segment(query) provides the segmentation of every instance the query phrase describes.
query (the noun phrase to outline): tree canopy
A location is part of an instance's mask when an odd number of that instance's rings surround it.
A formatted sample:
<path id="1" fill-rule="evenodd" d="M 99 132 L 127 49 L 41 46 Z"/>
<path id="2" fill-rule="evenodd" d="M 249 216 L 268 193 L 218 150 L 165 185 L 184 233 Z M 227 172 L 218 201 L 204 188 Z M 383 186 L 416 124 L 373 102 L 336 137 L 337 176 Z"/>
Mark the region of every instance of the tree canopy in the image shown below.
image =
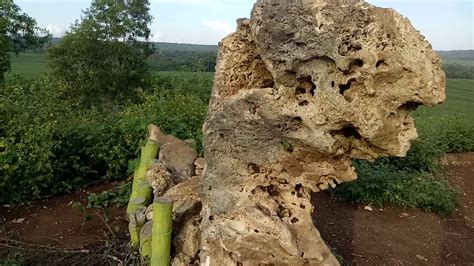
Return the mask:
<path id="1" fill-rule="evenodd" d="M 21 9 L 11 0 L 0 0 L 0 83 L 2 83 L 4 79 L 4 75 L 11 70 L 11 53 L 17 54 L 27 49 L 38 48 L 42 46 L 49 41 L 50 37 L 49 33 L 44 29 L 39 28 L 36 21 L 31 17 L 25 13 L 22 13 Z"/>
<path id="2" fill-rule="evenodd" d="M 153 18 L 149 13 L 149 0 L 93 0 L 89 9 L 85 10 L 81 20 L 76 22 L 60 42 L 49 50 L 50 66 L 54 74 L 64 79 L 71 87 L 71 95 L 79 97 L 89 105 L 93 105 L 94 101 L 104 99 L 108 101 L 115 100 L 132 99 L 138 89 L 144 87 L 147 79 L 148 69 L 146 60 L 153 51 L 152 45 L 146 42 L 150 36 L 149 26 Z"/>

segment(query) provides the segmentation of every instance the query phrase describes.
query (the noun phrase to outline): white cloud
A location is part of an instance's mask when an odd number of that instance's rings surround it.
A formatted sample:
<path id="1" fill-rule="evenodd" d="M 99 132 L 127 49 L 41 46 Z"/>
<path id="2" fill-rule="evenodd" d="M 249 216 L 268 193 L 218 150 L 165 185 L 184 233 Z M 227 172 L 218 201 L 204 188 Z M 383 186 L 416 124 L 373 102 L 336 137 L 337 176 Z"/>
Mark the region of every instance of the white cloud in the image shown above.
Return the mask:
<path id="1" fill-rule="evenodd" d="M 216 20 L 204 20 L 202 23 L 203 25 L 212 31 L 221 35 L 223 35 L 220 37 L 223 37 L 233 32 L 234 31 L 234 27 L 227 23 L 222 21 Z"/>
<path id="2" fill-rule="evenodd" d="M 55 37 L 62 37 L 65 33 L 68 30 L 65 27 L 53 24 L 48 24 L 46 27 L 47 30 Z"/>

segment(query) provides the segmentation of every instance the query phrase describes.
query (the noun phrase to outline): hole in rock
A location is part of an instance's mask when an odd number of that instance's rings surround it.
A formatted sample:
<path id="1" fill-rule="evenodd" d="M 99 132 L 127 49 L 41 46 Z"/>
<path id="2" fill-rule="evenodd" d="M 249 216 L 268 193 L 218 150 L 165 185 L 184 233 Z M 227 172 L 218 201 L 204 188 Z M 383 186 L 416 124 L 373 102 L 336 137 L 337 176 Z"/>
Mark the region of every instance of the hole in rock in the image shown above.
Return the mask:
<path id="1" fill-rule="evenodd" d="M 310 103 L 306 100 L 302 101 L 299 103 L 299 106 L 306 106 Z"/>
<path id="2" fill-rule="evenodd" d="M 270 196 L 275 197 L 279 195 L 279 193 L 276 187 L 272 186 L 267 186 L 269 187 L 265 187 L 263 188 Z"/>
<path id="3" fill-rule="evenodd" d="M 261 88 L 273 88 L 275 83 L 274 82 L 274 81 L 270 79 L 265 79 L 267 80 L 263 81 L 263 84 L 262 82 Z"/>
<path id="4" fill-rule="evenodd" d="M 358 140 L 361 140 L 362 138 L 362 137 L 358 132 L 356 128 L 352 125 L 349 125 L 340 130 L 336 130 L 331 133 L 334 136 L 338 135 L 341 136 L 341 135 L 347 138 L 353 137 Z"/>
<path id="5" fill-rule="evenodd" d="M 296 90 L 295 94 L 297 95 L 304 94 L 306 93 L 306 89 L 301 87 L 297 87 Z"/>
<path id="6" fill-rule="evenodd" d="M 285 73 L 289 75 L 296 75 L 297 73 L 295 71 L 291 70 L 285 70 Z"/>
<path id="7" fill-rule="evenodd" d="M 300 203 L 300 208 L 303 209 L 305 209 L 305 205 L 301 204 Z"/>
<path id="8" fill-rule="evenodd" d="M 331 83 L 332 88 L 333 87 L 335 86 L 335 82 L 333 80 Z"/>
<path id="9" fill-rule="evenodd" d="M 376 67 L 378 68 L 384 65 L 385 65 L 385 61 L 384 60 L 380 60 L 376 63 Z"/>
<path id="10" fill-rule="evenodd" d="M 297 88 L 302 88 L 306 91 L 304 92 L 305 94 L 308 90 L 310 92 L 313 97 L 317 88 L 317 87 L 315 83 L 313 83 L 311 76 L 305 76 L 297 78 L 298 83 L 299 81 L 299 87 Z"/>
<path id="11" fill-rule="evenodd" d="M 252 173 L 260 173 L 260 169 L 259 166 L 253 163 L 250 163 L 248 166 L 249 172 Z"/>
<path id="12" fill-rule="evenodd" d="M 361 67 L 363 67 L 364 63 L 363 60 L 359 59 L 355 59 L 357 60 L 352 61 L 350 65 L 350 68 L 354 66 Z"/>
<path id="13" fill-rule="evenodd" d="M 299 219 L 295 217 L 296 218 L 292 218 L 291 221 L 292 224 L 296 223 L 300 220 Z"/>
<path id="14" fill-rule="evenodd" d="M 209 191 L 212 190 L 212 186 L 210 184 L 208 188 Z"/>
<path id="15" fill-rule="evenodd" d="M 292 120 L 292 122 L 302 122 L 302 118 L 300 117 L 294 117 Z"/>
<path id="16" fill-rule="evenodd" d="M 295 187 L 296 193 L 298 198 L 300 198 L 304 197 L 303 190 L 303 185 L 301 184 L 297 184 Z"/>
<path id="17" fill-rule="evenodd" d="M 304 257 L 305 253 L 303 252 L 301 252 L 301 257 Z"/>
<path id="18" fill-rule="evenodd" d="M 256 208 L 259 210 L 264 214 L 268 216 L 271 216 L 271 213 L 269 209 L 259 204 L 258 205 L 257 203 Z"/>
<path id="19" fill-rule="evenodd" d="M 277 212 L 277 216 L 281 219 L 285 217 L 291 217 L 291 212 L 287 209 L 284 207 L 280 205 L 279 205 L 276 212 Z"/>
<path id="20" fill-rule="evenodd" d="M 348 84 L 341 84 L 339 85 L 340 91 L 339 91 L 341 95 L 344 95 L 345 92 L 351 88 L 351 83 L 355 81 L 355 79 L 351 79 L 346 83 Z"/>
<path id="21" fill-rule="evenodd" d="M 211 214 L 211 216 L 209 216 L 209 220 L 212 221 L 214 220 L 214 218 Z"/>
<path id="22" fill-rule="evenodd" d="M 254 231 L 255 233 L 259 233 L 259 230 L 255 229 Z"/>
<path id="23" fill-rule="evenodd" d="M 420 105 L 422 105 L 421 103 L 415 102 L 408 102 L 406 103 L 399 108 L 401 110 L 415 111 Z"/>

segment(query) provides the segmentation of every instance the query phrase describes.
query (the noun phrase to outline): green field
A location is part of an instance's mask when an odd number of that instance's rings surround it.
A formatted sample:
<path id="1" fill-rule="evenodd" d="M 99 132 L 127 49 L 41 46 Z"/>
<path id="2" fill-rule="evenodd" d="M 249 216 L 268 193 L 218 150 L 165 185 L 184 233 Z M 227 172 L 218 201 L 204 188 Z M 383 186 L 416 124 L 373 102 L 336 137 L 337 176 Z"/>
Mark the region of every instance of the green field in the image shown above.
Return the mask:
<path id="1" fill-rule="evenodd" d="M 39 76 L 47 70 L 47 64 L 46 55 L 42 53 L 23 53 L 17 56 L 13 55 L 12 58 L 12 71 L 9 73 L 12 75 L 18 75 L 27 78 L 35 78 Z"/>
<path id="2" fill-rule="evenodd" d="M 470 60 L 452 59 L 443 59 L 443 63 L 446 65 L 451 65 L 455 64 L 467 67 L 474 67 L 474 60 Z"/>
<path id="3" fill-rule="evenodd" d="M 421 118 L 419 123 L 424 129 L 425 125 L 424 118 L 431 119 L 438 119 L 449 116 L 455 119 L 459 119 L 470 114 L 474 114 L 474 80 L 449 79 L 447 85 L 447 91 L 448 99 L 446 103 L 440 106 L 433 108 L 421 108 L 417 113 L 417 117 Z M 11 74 L 22 76 L 28 78 L 36 78 L 47 70 L 47 62 L 44 54 L 39 54 L 25 53 L 18 56 L 13 56 L 12 61 L 12 69 Z M 159 73 L 160 76 L 173 78 L 188 77 L 194 76 L 203 79 L 212 79 L 214 73 L 206 72 L 202 73 L 188 72 L 164 71 Z M 466 66 L 474 66 L 474 60 L 445 59 L 445 64 L 458 64 Z M 468 122 L 474 122 L 474 117 L 473 120 Z M 470 120 L 470 117 L 465 118 Z"/>

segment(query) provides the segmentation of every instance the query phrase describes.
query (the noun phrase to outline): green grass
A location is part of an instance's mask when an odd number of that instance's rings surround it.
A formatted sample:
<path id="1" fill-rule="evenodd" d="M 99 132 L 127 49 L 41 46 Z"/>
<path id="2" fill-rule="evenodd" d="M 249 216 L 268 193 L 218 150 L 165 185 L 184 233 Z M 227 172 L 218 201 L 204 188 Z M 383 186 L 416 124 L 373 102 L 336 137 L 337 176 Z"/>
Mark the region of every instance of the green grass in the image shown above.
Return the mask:
<path id="1" fill-rule="evenodd" d="M 421 140 L 434 143 L 444 152 L 469 152 L 474 151 L 474 80 L 449 79 L 447 83 L 447 100 L 444 104 L 431 108 L 421 107 L 415 114 L 416 125 Z"/>
<path id="2" fill-rule="evenodd" d="M 27 53 L 22 53 L 17 56 L 13 55 L 12 58 L 12 71 L 9 73 L 12 75 L 18 75 L 27 78 L 36 78 L 38 77 L 47 70 L 47 60 L 45 54 Z"/>
<path id="3" fill-rule="evenodd" d="M 48 64 L 46 54 L 42 53 L 22 53 L 17 56 L 12 55 L 12 70 L 9 75 L 17 75 L 21 76 L 25 78 L 35 78 L 39 77 L 42 73 L 46 72 L 48 68 Z M 167 71 L 157 71 L 153 72 L 163 77 L 179 78 L 184 77 L 186 78 L 191 77 L 198 77 L 206 79 L 212 79 L 215 73 L 211 72 L 189 72 Z"/>

